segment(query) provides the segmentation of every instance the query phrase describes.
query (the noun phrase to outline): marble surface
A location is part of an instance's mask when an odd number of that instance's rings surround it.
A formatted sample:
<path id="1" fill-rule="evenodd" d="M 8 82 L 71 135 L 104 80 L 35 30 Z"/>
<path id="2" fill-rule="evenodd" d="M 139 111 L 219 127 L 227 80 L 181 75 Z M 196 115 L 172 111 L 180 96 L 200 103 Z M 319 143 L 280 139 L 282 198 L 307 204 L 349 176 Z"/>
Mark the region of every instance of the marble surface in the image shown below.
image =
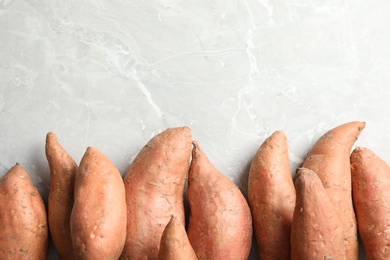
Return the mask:
<path id="1" fill-rule="evenodd" d="M 219 170 L 235 182 L 245 195 L 250 160 L 263 140 L 277 129 L 284 130 L 289 140 L 290 157 L 292 174 L 304 159 L 306 154 L 318 137 L 331 128 L 348 121 L 361 120 L 368 124 L 355 145 L 368 146 L 384 159 L 390 162 L 390 124 L 389 109 L 390 87 L 390 2 L 386 0 L 290 0 L 286 1 L 272 0 L 165 0 L 161 1 L 119 0 L 0 0 L 0 177 L 18 161 L 28 171 L 45 200 L 49 190 L 49 173 L 44 151 L 45 134 L 49 131 L 56 132 L 62 144 L 78 162 L 88 146 L 96 146 L 113 161 L 122 174 L 144 144 L 153 136 L 168 127 L 187 125 L 192 129 L 193 135 Z M 49 259 L 56 259 L 56 253 L 52 247 Z M 256 259 L 256 251 L 253 247 L 250 259 Z"/>

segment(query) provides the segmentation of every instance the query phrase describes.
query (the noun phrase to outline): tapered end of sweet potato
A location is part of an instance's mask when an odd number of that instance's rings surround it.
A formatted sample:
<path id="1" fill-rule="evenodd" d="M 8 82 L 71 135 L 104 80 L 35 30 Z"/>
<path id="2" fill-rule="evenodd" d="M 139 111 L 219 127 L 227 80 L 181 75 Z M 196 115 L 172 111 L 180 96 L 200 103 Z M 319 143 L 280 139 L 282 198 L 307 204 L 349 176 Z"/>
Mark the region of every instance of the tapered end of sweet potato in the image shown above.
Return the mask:
<path id="1" fill-rule="evenodd" d="M 176 217 L 172 216 L 170 220 L 165 228 L 161 238 L 161 240 L 158 259 L 162 260 L 179 259 L 185 259 L 192 260 L 197 259 L 196 255 L 188 239 L 184 226 L 180 220 Z"/>
<path id="2" fill-rule="evenodd" d="M 46 142 L 45 149 L 46 157 L 49 165 L 51 176 L 55 175 L 57 173 L 74 174 L 77 168 L 77 165 L 73 159 L 61 145 L 58 141 L 57 135 L 53 132 L 49 132 L 46 136 Z"/>
<path id="3" fill-rule="evenodd" d="M 82 158 L 79 166 L 80 170 L 77 174 L 81 173 L 85 174 L 104 175 L 111 174 L 118 171 L 114 164 L 97 148 L 95 147 L 88 147 Z"/>
<path id="4" fill-rule="evenodd" d="M 357 146 L 352 152 L 350 158 L 352 163 L 360 158 L 365 157 L 375 157 L 376 155 L 369 149 L 365 147 L 363 147 Z"/>
<path id="5" fill-rule="evenodd" d="M 26 170 L 18 163 L 17 163 L 1 178 L 0 179 L 0 189 L 1 189 L 6 193 L 14 193 L 19 190 L 28 192 L 31 194 L 39 194 Z"/>
<path id="6" fill-rule="evenodd" d="M 380 181 L 375 186 L 379 184 L 383 185 L 385 181 L 390 180 L 390 170 L 389 166 L 386 161 L 381 158 L 371 150 L 365 147 L 356 147 L 351 154 L 350 159 L 350 163 L 352 178 L 352 189 L 356 191 L 357 190 L 363 187 L 367 187 L 372 184 L 369 182 L 376 182 L 377 177 Z M 373 194 L 369 192 L 371 194 L 360 194 L 353 192 L 353 196 L 362 195 L 363 200 L 368 198 L 366 197 Z"/>
<path id="7" fill-rule="evenodd" d="M 192 153 L 192 159 L 191 163 L 188 177 L 188 181 L 189 183 L 193 181 L 195 179 L 200 180 L 204 179 L 213 178 L 218 175 L 221 174 L 209 160 L 205 152 L 201 149 L 199 145 L 196 141 L 192 141 L 193 146 Z M 201 179 L 199 176 L 200 173 L 203 177 Z M 219 174 L 214 174 L 217 173 Z"/>
<path id="8" fill-rule="evenodd" d="M 273 181 L 278 182 L 279 180 L 276 175 L 283 176 L 287 174 L 289 178 L 291 178 L 290 165 L 289 167 L 288 149 L 287 136 L 280 130 L 276 131 L 263 142 L 257 151 L 253 159 L 252 159 L 250 171 L 249 176 L 250 182 L 249 180 L 248 185 L 250 185 L 252 181 L 263 179 L 267 174 L 273 178 L 265 178 Z M 277 173 L 274 178 L 273 172 Z"/>
<path id="9" fill-rule="evenodd" d="M 12 167 L 8 170 L 8 171 L 1 179 L 2 181 L 6 181 L 11 179 L 15 179 L 20 181 L 24 181 L 27 180 L 31 182 L 30 178 L 28 174 L 24 168 L 18 163 L 17 163 Z"/>
<path id="10" fill-rule="evenodd" d="M 46 144 L 55 143 L 59 142 L 58 141 L 58 139 L 55 133 L 53 132 L 48 132 L 46 136 Z"/>
<path id="11" fill-rule="evenodd" d="M 266 138 L 271 140 L 273 139 L 280 140 L 285 141 L 283 140 L 287 140 L 287 138 L 285 134 L 282 130 L 277 130 L 268 138 Z"/>
<path id="12" fill-rule="evenodd" d="M 91 146 L 92 147 L 87 147 L 86 152 L 85 154 L 88 155 L 98 155 L 96 156 L 102 155 L 98 148 Z"/>
<path id="13" fill-rule="evenodd" d="M 193 141 L 192 144 L 193 145 L 192 156 L 193 159 L 199 159 L 197 158 L 201 155 L 202 151 L 199 146 L 197 142 L 195 141 Z"/>
<path id="14" fill-rule="evenodd" d="M 304 185 L 307 183 L 311 183 L 313 182 L 317 184 L 322 186 L 322 185 L 321 181 L 316 173 L 310 169 L 302 167 L 296 170 L 295 186 L 296 185 Z"/>
<path id="15" fill-rule="evenodd" d="M 89 161 L 89 162 L 93 161 L 96 165 L 104 162 L 108 159 L 100 152 L 98 148 L 94 147 L 90 146 L 92 147 L 87 147 L 87 148 L 83 156 L 81 161 L 80 166 L 85 162 Z"/>
<path id="16" fill-rule="evenodd" d="M 197 141 L 192 141 L 193 146 L 192 153 L 192 159 L 195 160 L 204 160 L 209 161 L 208 157 L 207 156 L 203 150 L 200 147 Z"/>
<path id="17" fill-rule="evenodd" d="M 360 135 L 362 131 L 365 127 L 366 123 L 362 121 L 355 121 L 351 122 L 345 123 L 334 128 L 325 133 L 323 136 L 321 136 L 313 146 L 307 157 L 306 161 L 303 163 L 306 168 L 312 168 L 309 166 L 305 166 L 305 164 L 310 163 L 311 157 L 313 155 L 323 155 L 332 156 L 336 154 L 346 155 L 349 156 L 351 149 L 353 145 Z"/>
<path id="18" fill-rule="evenodd" d="M 254 159 L 255 159 L 259 157 L 266 157 L 265 161 L 270 161 L 268 160 L 274 159 L 274 155 L 279 152 L 286 153 L 288 152 L 287 138 L 283 131 L 279 130 L 277 130 L 262 143 L 258 150 L 256 155 Z"/>

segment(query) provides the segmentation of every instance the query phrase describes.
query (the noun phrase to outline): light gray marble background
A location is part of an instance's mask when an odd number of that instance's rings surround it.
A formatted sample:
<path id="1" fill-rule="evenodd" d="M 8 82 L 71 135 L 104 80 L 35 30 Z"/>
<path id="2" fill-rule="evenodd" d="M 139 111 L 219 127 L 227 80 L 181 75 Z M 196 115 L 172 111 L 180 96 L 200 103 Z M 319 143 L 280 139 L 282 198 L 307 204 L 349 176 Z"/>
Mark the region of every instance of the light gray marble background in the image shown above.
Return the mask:
<path id="1" fill-rule="evenodd" d="M 120 0 L 0 0 L 0 176 L 18 161 L 28 171 L 45 200 L 49 190 L 49 172 L 44 150 L 45 135 L 49 131 L 56 132 L 62 144 L 78 163 L 87 146 L 96 146 L 116 165 L 122 174 L 141 148 L 152 136 L 169 127 L 186 125 L 192 128 L 193 135 L 219 170 L 227 176 L 247 195 L 248 167 L 254 154 L 264 139 L 278 129 L 284 130 L 289 140 L 291 168 L 293 174 L 315 141 L 327 130 L 348 121 L 361 120 L 368 124 L 355 144 L 370 148 L 390 163 L 390 128 L 389 109 L 390 87 L 390 2 L 386 0 L 241 0 L 164 0 L 160 1 Z M 52 247 L 49 258 L 55 260 L 56 252 Z M 256 259 L 256 249 L 252 250 L 251 259 Z"/>

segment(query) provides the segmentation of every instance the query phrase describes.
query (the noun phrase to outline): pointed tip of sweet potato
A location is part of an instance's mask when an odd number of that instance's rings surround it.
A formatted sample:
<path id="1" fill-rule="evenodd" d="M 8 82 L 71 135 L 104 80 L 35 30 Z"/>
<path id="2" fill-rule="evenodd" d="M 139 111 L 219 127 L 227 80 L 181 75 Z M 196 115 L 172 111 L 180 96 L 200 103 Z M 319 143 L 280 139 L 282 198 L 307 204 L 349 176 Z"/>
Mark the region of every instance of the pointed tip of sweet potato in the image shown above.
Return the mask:
<path id="1" fill-rule="evenodd" d="M 46 136 L 46 144 L 52 143 L 56 143 L 58 142 L 58 138 L 56 134 L 53 132 L 48 132 Z"/>
<path id="2" fill-rule="evenodd" d="M 10 168 L 8 172 L 6 174 L 8 177 L 16 175 L 20 178 L 22 178 L 22 179 L 27 176 L 29 179 L 29 176 L 27 172 L 21 165 L 19 162 L 16 162 L 14 166 Z"/>
<path id="3" fill-rule="evenodd" d="M 159 254 L 159 259 L 197 259 L 194 251 L 188 239 L 185 229 L 184 225 L 178 217 L 172 215 L 162 234 L 160 245 Z"/>
<path id="4" fill-rule="evenodd" d="M 304 182 L 316 182 L 321 183 L 321 181 L 317 174 L 312 170 L 304 167 L 301 167 L 296 170 L 295 181 L 295 185 L 302 185 L 306 183 Z"/>
<path id="5" fill-rule="evenodd" d="M 193 140 L 192 143 L 193 147 L 192 152 L 192 159 L 196 161 L 197 160 L 207 160 L 208 162 L 208 158 L 204 151 L 202 150 L 197 141 Z"/>
<path id="6" fill-rule="evenodd" d="M 101 158 L 102 159 L 107 157 L 96 147 L 94 146 L 89 146 L 88 148 L 87 146 L 85 153 L 84 152 L 84 157 L 97 158 L 97 159 Z"/>

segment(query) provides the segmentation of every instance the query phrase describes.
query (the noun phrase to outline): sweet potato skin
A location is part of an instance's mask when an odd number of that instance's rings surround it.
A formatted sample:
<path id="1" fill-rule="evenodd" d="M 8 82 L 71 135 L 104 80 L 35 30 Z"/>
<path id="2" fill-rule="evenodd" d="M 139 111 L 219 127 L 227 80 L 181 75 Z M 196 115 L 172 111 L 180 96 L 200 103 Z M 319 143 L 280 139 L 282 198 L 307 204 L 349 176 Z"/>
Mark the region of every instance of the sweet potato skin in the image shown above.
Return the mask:
<path id="1" fill-rule="evenodd" d="M 70 217 L 74 200 L 74 187 L 75 177 L 77 169 L 77 165 L 70 155 L 66 151 L 58 142 L 57 136 L 53 132 L 49 132 L 46 137 L 46 144 L 45 148 L 46 156 L 49 165 L 50 173 L 50 190 L 48 198 L 48 220 L 50 229 L 50 233 L 54 244 L 58 252 L 59 260 L 70 260 L 74 259 L 70 230 Z"/>
<path id="2" fill-rule="evenodd" d="M 291 225 L 295 204 L 296 194 L 289 163 L 287 138 L 282 131 L 276 131 L 264 141 L 258 150 L 251 163 L 248 181 L 248 200 L 252 215 L 254 230 L 256 237 L 259 259 L 285 259 L 290 260 L 290 237 Z"/>
<path id="3" fill-rule="evenodd" d="M 165 227 L 170 220 L 171 216 L 175 216 L 184 224 L 184 205 L 183 196 L 185 184 L 188 173 L 192 144 L 192 136 L 191 129 L 187 127 L 178 127 L 167 129 L 153 137 L 140 151 L 125 173 L 124 179 L 126 191 L 127 215 L 128 220 L 127 227 L 127 233 L 125 246 L 120 259 L 157 259 L 158 256 L 161 237 Z"/>
<path id="4" fill-rule="evenodd" d="M 296 206 L 294 211 L 291 232 L 291 260 L 332 259 L 345 259 L 345 246 L 343 240 L 343 229 L 339 218 L 328 195 L 316 173 L 308 169 L 302 168 L 297 169 L 297 177 L 295 181 L 296 193 Z"/>
<path id="5" fill-rule="evenodd" d="M 333 204 L 336 211 L 339 215 L 339 218 L 342 222 L 346 252 L 346 258 L 354 260 L 358 258 L 358 249 L 357 232 L 356 217 L 354 212 L 352 199 L 351 172 L 349 159 L 352 147 L 365 126 L 364 122 L 355 121 L 340 125 L 330 130 L 321 137 L 314 145 L 308 154 L 303 164 L 303 167 L 310 169 L 317 173 L 323 184 Z"/>
<path id="6" fill-rule="evenodd" d="M 33 184 L 27 172 L 23 169 L 21 165 L 16 163 L 0 180 L 0 259 L 40 259 L 44 260 L 47 258 L 48 244 L 48 231 L 47 216 L 45 206 L 41 196 Z"/>
<path id="7" fill-rule="evenodd" d="M 187 231 L 188 237 L 198 259 L 216 259 L 233 260 L 248 259 L 252 240 L 252 222 L 250 210 L 246 200 L 241 192 L 226 176 L 222 175 L 208 159 L 197 143 L 193 142 L 192 160 L 188 180 L 188 186 L 187 193 L 190 211 L 189 221 Z"/>
<path id="8" fill-rule="evenodd" d="M 159 254 L 158 259 L 161 260 L 174 260 L 178 259 L 193 260 L 197 260 L 196 255 L 188 239 L 186 231 L 184 226 L 182 222 L 176 217 L 172 217 L 165 228 L 161 238 Z"/>
<path id="9" fill-rule="evenodd" d="M 126 233 L 126 208 L 124 184 L 121 176 L 119 172 L 109 159 L 102 154 L 96 147 L 88 147 L 81 161 L 76 174 L 74 193 L 74 205 L 72 210 L 70 219 L 71 235 L 75 259 L 100 259 L 115 260 L 119 258 L 124 245 Z"/>
<path id="10" fill-rule="evenodd" d="M 355 210 L 358 222 L 358 230 L 365 249 L 367 259 L 390 259 L 390 238 L 389 234 L 390 230 L 390 168 L 388 164 L 371 150 L 363 147 L 356 147 L 352 153 L 350 158 L 351 162 L 352 180 L 352 191 Z"/>

